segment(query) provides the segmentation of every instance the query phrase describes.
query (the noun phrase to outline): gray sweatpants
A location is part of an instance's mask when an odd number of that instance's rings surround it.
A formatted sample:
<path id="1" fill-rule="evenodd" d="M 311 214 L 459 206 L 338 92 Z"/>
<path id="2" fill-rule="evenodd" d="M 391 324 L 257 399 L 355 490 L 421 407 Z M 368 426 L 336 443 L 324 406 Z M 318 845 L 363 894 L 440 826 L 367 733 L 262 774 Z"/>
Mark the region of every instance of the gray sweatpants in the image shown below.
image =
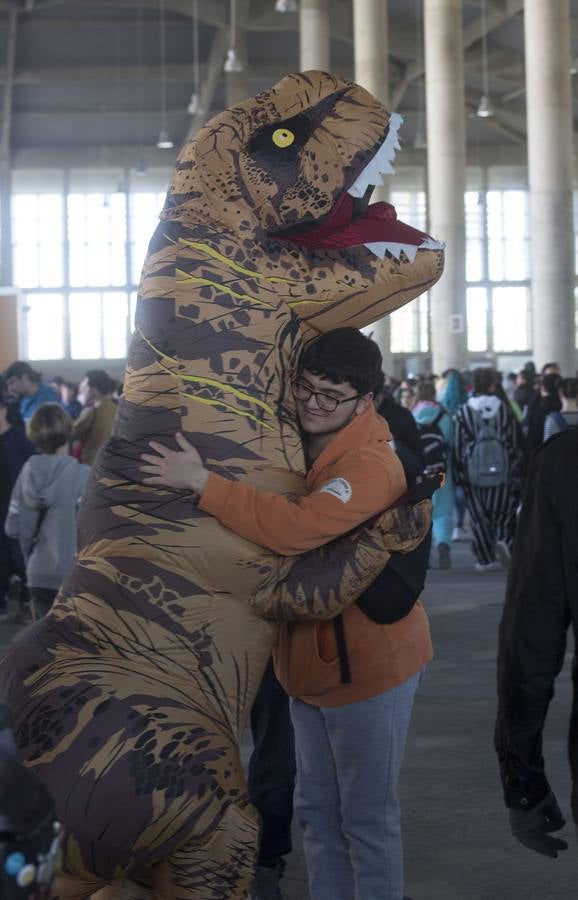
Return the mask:
<path id="1" fill-rule="evenodd" d="M 317 708 L 296 700 L 291 700 L 291 713 L 295 733 L 297 772 L 295 811 L 304 833 L 304 846 L 311 900 L 403 900 L 403 855 L 397 786 L 404 753 L 415 693 L 422 675 L 420 671 L 398 687 L 372 698 L 343 706 Z"/>

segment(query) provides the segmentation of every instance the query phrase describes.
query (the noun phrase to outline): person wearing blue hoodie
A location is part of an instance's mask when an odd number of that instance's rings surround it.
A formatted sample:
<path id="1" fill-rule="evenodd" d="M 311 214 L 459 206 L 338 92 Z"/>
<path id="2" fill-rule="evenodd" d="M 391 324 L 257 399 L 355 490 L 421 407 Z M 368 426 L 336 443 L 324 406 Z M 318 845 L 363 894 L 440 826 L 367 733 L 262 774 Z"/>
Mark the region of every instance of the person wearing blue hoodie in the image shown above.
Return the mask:
<path id="1" fill-rule="evenodd" d="M 443 470 L 446 478 L 443 486 L 433 494 L 433 509 L 432 520 L 434 545 L 437 549 L 439 565 L 440 569 L 449 569 L 451 565 L 450 547 L 452 539 L 454 499 L 454 483 L 452 474 L 451 455 L 453 444 L 453 426 L 452 417 L 442 404 L 436 401 L 436 391 L 432 381 L 420 381 L 416 389 L 416 402 L 412 410 L 413 416 L 421 429 L 427 472 L 428 460 L 428 444 L 436 444 L 435 436 L 439 429 L 439 436 L 445 445 L 440 448 L 443 455 Z"/>
<path id="2" fill-rule="evenodd" d="M 29 363 L 19 360 L 12 363 L 5 371 L 4 376 L 8 392 L 18 399 L 20 412 L 23 422 L 27 425 L 36 409 L 45 403 L 55 403 L 60 401 L 53 388 L 41 380 L 41 373 L 35 371 Z"/>
<path id="3" fill-rule="evenodd" d="M 39 454 L 30 457 L 21 470 L 13 489 L 5 525 L 6 535 L 19 540 L 25 562 L 33 618 L 39 618 L 48 612 L 76 552 L 76 521 L 79 502 L 91 468 L 81 464 L 67 453 L 72 430 L 71 419 L 58 403 L 47 403 L 37 408 L 30 421 L 28 430 L 30 439 Z"/>

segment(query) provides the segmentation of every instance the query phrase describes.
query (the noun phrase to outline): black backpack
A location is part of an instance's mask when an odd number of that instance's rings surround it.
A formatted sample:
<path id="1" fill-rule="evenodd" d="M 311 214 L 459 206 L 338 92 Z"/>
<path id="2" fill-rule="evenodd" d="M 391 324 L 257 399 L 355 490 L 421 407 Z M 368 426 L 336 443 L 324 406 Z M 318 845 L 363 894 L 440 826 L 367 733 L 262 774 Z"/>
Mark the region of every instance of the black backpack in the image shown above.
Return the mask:
<path id="1" fill-rule="evenodd" d="M 425 423 L 416 422 L 422 444 L 425 461 L 424 473 L 428 474 L 437 474 L 447 470 L 449 448 L 439 424 L 446 411 L 442 406 L 439 413 L 431 422 Z"/>
<path id="2" fill-rule="evenodd" d="M 509 477 L 509 460 L 506 446 L 500 437 L 496 418 L 486 419 L 476 412 L 477 423 L 475 439 L 471 445 L 466 464 L 469 483 L 475 487 L 488 488 L 498 487 L 506 483 Z"/>

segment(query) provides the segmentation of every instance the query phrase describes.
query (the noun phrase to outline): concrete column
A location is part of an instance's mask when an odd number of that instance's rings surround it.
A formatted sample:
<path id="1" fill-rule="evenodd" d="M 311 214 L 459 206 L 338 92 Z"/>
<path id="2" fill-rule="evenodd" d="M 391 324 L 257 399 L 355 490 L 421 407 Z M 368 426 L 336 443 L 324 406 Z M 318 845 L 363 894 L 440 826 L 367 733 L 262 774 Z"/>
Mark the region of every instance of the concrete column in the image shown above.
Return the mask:
<path id="1" fill-rule="evenodd" d="M 300 27 L 300 71 L 315 69 L 325 71 L 330 71 L 330 33 L 329 0 L 301 0 L 299 17 Z"/>
<path id="2" fill-rule="evenodd" d="M 464 198 L 466 183 L 465 97 L 461 0 L 424 0 L 424 37 L 425 51 L 429 233 L 437 239 L 447 241 L 445 271 L 439 282 L 430 292 L 430 312 L 433 371 L 439 374 L 448 367 L 465 368 L 467 361 L 465 274 L 465 217 Z"/>
<path id="3" fill-rule="evenodd" d="M 367 90 L 387 107 L 389 100 L 388 45 L 388 0 L 354 0 L 353 7 L 355 81 Z M 382 354 L 384 371 L 389 374 L 393 374 L 393 361 L 390 348 L 390 318 L 386 317 L 373 325 L 373 338 L 378 344 Z M 389 192 L 389 185 L 375 189 L 372 199 L 373 202 L 387 200 Z"/>
<path id="4" fill-rule="evenodd" d="M 573 180 L 573 154 L 570 39 L 571 27 L 569 0 L 557 0 L 545 3 L 541 0 L 525 0 L 524 26 L 525 36 L 528 149 L 531 221 L 533 356 L 538 367 L 549 361 L 558 361 L 564 375 L 574 375 L 576 368 L 574 309 L 574 247 L 572 200 Z"/>
<path id="5" fill-rule="evenodd" d="M 360 84 L 387 107 L 389 96 L 388 69 L 388 35 L 387 0 L 354 0 L 353 8 L 355 81 Z"/>

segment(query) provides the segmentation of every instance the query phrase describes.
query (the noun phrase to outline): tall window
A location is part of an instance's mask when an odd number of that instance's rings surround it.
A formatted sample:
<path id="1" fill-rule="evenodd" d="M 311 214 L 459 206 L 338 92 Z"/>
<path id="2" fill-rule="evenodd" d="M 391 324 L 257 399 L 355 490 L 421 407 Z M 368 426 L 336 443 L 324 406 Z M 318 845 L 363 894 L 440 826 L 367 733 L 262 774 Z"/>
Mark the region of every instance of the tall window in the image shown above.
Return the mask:
<path id="1" fill-rule="evenodd" d="M 486 352 L 488 348 L 488 313 L 487 290 L 485 287 L 468 287 L 466 292 L 467 314 L 467 343 L 469 352 Z"/>
<path id="2" fill-rule="evenodd" d="M 126 194 L 119 192 L 109 194 L 98 192 L 69 194 L 67 200 L 69 261 L 69 282 L 71 287 L 124 286 L 127 282 L 126 253 Z"/>
<path id="3" fill-rule="evenodd" d="M 493 287 L 491 292 L 492 300 L 493 348 L 495 352 L 524 351 L 529 350 L 529 329 L 528 325 L 529 305 L 529 288 L 525 286 L 512 287 L 508 286 Z"/>
<path id="4" fill-rule="evenodd" d="M 485 224 L 484 193 L 476 191 L 468 191 L 465 195 L 466 244 L 466 282 L 478 282 L 484 279 L 486 274 L 485 253 Z"/>
<path id="5" fill-rule="evenodd" d="M 391 326 L 391 353 L 414 353 L 427 352 L 429 348 L 429 328 L 428 295 L 425 294 L 391 314 L 390 318 Z M 395 206 L 398 218 L 405 223 L 422 231 L 426 231 L 426 196 L 424 191 L 394 191 L 391 195 L 391 202 Z"/>
<path id="6" fill-rule="evenodd" d="M 529 223 L 528 194 L 522 191 L 489 191 L 486 196 L 487 208 L 487 228 L 489 275 L 490 281 L 524 281 L 530 278 L 529 263 Z"/>
<path id="7" fill-rule="evenodd" d="M 467 334 L 468 350 L 472 353 L 510 353 L 530 350 L 530 251 L 528 194 L 520 190 L 491 190 L 486 192 L 476 191 L 467 192 L 465 198 L 466 224 Z"/>
<path id="8" fill-rule="evenodd" d="M 133 284 L 138 286 L 144 261 L 147 251 L 148 245 L 158 221 L 159 212 L 162 208 L 165 197 L 165 192 L 143 192 L 134 192 L 130 197 L 130 224 L 132 269 L 131 276 Z"/>
<path id="9" fill-rule="evenodd" d="M 12 202 L 13 263 L 15 284 L 24 292 L 23 312 L 25 355 L 31 359 L 121 359 L 125 357 L 133 324 L 137 290 L 147 246 L 157 223 L 169 177 L 168 171 L 153 173 L 144 182 L 135 177 L 132 181 L 119 171 L 76 171 L 69 173 L 67 190 L 63 172 L 52 176 L 51 191 L 41 191 L 42 178 L 17 175 Z"/>
<path id="10" fill-rule="evenodd" d="M 14 278 L 17 286 L 24 288 L 47 288 L 62 287 L 64 282 L 64 253 L 63 230 L 64 204 L 62 195 L 50 193 L 40 194 L 32 194 L 15 195 L 12 200 L 13 229 L 13 264 Z"/>
<path id="11" fill-rule="evenodd" d="M 88 170 L 15 172 L 12 203 L 13 267 L 15 284 L 23 291 L 24 353 L 30 359 L 111 359 L 124 357 L 132 328 L 139 280 L 148 244 L 157 224 L 170 174 L 168 170 L 151 171 L 144 179 L 120 170 Z M 514 353 L 530 350 L 530 275 L 529 200 L 525 190 L 468 191 L 464 197 L 466 222 L 467 338 L 469 351 L 474 354 Z M 429 296 L 423 295 L 391 315 L 391 350 L 396 354 L 423 354 L 429 351 Z M 400 220 L 426 231 L 426 193 L 421 190 L 397 190 L 390 194 Z M 578 193 L 574 194 L 574 211 L 578 224 Z M 576 237 L 576 258 L 578 267 L 578 241 Z"/>

